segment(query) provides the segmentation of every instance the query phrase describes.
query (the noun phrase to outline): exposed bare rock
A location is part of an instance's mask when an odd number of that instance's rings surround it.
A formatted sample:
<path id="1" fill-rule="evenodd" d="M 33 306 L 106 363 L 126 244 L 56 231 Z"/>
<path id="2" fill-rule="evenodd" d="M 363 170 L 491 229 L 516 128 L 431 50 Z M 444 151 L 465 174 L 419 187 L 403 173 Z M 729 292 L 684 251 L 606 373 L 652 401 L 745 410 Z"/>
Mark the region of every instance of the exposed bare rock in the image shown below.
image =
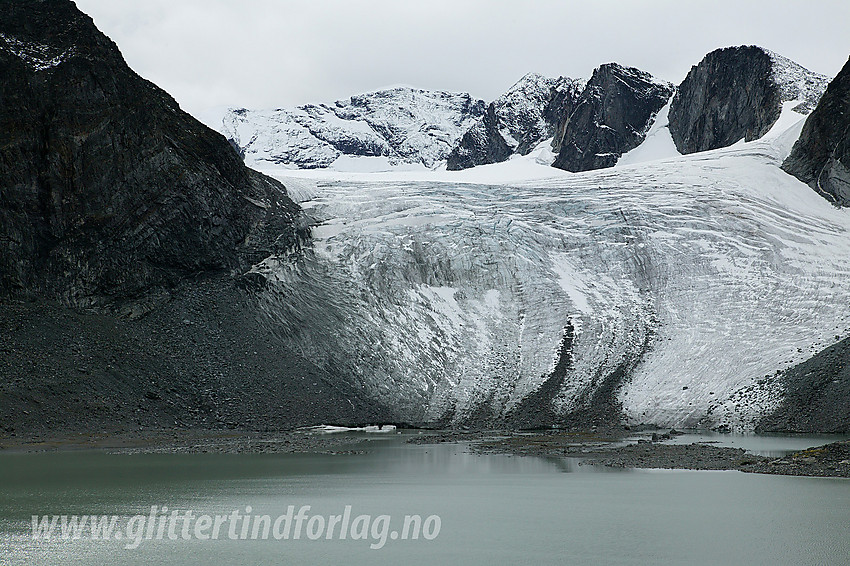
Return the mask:
<path id="1" fill-rule="evenodd" d="M 830 200 L 842 206 L 850 206 L 850 60 L 828 86 L 819 104 L 807 119 L 801 134 L 790 155 L 783 164 L 783 169 L 809 185 Z"/>
<path id="2" fill-rule="evenodd" d="M 68 1 L 11 0 L 4 3 L 0 24 L 0 166 L 0 241 L 4 250 L 0 258 L 0 293 L 59 296 L 72 305 L 90 305 L 140 295 L 157 286 L 169 286 L 188 274 L 206 270 L 239 270 L 275 251 L 279 252 L 296 245 L 298 208 L 287 196 L 283 185 L 246 167 L 225 139 L 184 112 L 170 96 L 129 69 L 114 43 L 96 29 L 92 21 Z"/>
<path id="3" fill-rule="evenodd" d="M 447 169 L 452 170 L 463 169 L 479 165 L 504 161 L 514 154 L 526 155 L 539 143 L 554 136 L 558 125 L 570 113 L 585 81 L 561 77 L 557 79 L 548 78 L 538 74 L 531 73 L 524 76 L 505 93 L 490 104 L 485 114 L 463 136 L 447 158 Z"/>
<path id="4" fill-rule="evenodd" d="M 588 82 L 571 113 L 557 130 L 561 133 L 554 143 L 560 149 L 553 166 L 575 172 L 604 168 L 613 166 L 622 154 L 638 146 L 643 141 L 655 115 L 666 103 L 674 90 L 671 84 L 659 81 L 646 72 L 612 63 L 597 68 Z"/>
<path id="5" fill-rule="evenodd" d="M 793 109 L 804 114 L 811 111 L 826 87 L 827 78 L 809 71 L 784 57 L 757 46 L 741 46 L 719 49 L 707 54 L 699 64 L 693 67 L 679 87 L 671 103 L 669 117 L 671 134 L 679 152 L 686 154 L 729 146 L 741 140 L 752 141 L 765 135 L 780 116 L 783 102 L 799 101 Z"/>

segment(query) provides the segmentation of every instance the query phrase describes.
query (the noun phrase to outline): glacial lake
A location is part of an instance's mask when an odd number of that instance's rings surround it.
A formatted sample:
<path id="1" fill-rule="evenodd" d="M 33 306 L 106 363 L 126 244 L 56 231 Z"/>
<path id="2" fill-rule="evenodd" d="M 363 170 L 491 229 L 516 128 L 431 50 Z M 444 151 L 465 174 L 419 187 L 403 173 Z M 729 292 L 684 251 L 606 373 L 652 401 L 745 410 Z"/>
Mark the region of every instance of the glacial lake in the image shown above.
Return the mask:
<path id="1" fill-rule="evenodd" d="M 0 453 L 0 565 L 138 565 L 440 564 L 604 564 L 617 565 L 850 564 L 850 480 L 803 478 L 724 472 L 622 470 L 578 465 L 575 460 L 469 454 L 462 444 L 420 445 L 406 443 L 407 433 L 373 437 L 350 453 L 306 455 L 108 454 L 102 452 Z M 32 515 L 117 515 L 122 539 L 92 540 L 87 530 L 79 539 L 32 540 Z M 774 455 L 826 441 L 820 439 L 698 435 L 674 440 L 706 440 Z M 200 515 L 230 517 L 234 510 L 252 517 L 241 539 L 243 521 L 236 524 L 232 540 L 223 523 L 216 541 L 195 537 Z M 309 505 L 297 541 L 292 530 L 277 539 L 273 527 L 264 540 L 265 514 L 270 522 Z M 183 536 L 179 520 L 172 541 L 165 518 L 175 510 L 191 510 L 196 521 Z M 348 505 L 347 537 L 341 540 L 342 521 L 330 540 L 325 536 L 332 516 L 343 516 Z M 411 517 L 406 541 L 400 533 L 406 515 Z M 412 541 L 416 514 L 421 520 L 418 539 Z M 199 536 L 210 536 L 209 525 L 201 525 Z M 158 523 L 166 524 L 163 535 L 157 540 Z M 364 532 L 364 514 L 372 519 Z M 133 516 L 141 517 L 128 529 Z"/>

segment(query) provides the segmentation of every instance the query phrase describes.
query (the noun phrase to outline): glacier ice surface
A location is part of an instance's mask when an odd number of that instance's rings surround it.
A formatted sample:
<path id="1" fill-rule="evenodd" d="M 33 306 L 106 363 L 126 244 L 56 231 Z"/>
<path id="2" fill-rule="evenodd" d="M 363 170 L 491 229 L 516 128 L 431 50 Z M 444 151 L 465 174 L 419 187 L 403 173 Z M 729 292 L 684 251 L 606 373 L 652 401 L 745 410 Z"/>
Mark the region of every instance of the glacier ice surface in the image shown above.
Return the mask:
<path id="1" fill-rule="evenodd" d="M 775 407 L 783 391 L 776 372 L 804 359 L 848 331 L 850 290 L 850 214 L 835 208 L 778 167 L 801 129 L 801 119 L 787 103 L 782 121 L 765 138 L 729 148 L 576 174 L 539 165 L 534 154 L 464 171 L 410 171 L 383 174 L 266 170 L 298 188 L 313 224 L 313 253 L 296 263 L 273 257 L 255 268 L 271 280 L 265 306 L 286 334 L 318 363 L 343 369 L 353 382 L 410 420 L 501 418 L 542 385 L 555 367 L 566 327 L 576 330 L 568 375 L 550 401 L 557 412 L 565 414 L 622 363 L 631 369 L 616 393 L 629 421 L 671 426 L 727 426 L 739 430 L 750 430 L 759 416 Z"/>

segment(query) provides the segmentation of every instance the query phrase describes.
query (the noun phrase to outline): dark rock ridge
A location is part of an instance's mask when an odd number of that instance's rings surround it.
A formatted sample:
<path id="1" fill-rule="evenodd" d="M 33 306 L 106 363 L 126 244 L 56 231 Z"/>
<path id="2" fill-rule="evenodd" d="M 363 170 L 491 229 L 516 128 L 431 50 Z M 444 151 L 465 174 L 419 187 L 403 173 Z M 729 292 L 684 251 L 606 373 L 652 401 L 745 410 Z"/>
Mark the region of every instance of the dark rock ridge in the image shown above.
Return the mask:
<path id="1" fill-rule="evenodd" d="M 321 168 L 330 166 L 341 157 L 384 157 L 393 163 L 419 163 L 431 167 L 444 160 L 460 136 L 484 114 L 485 103 L 464 93 L 452 93 L 400 87 L 358 95 L 330 104 L 308 105 L 270 110 L 230 109 L 221 120 L 221 130 L 250 164 L 270 163 L 301 168 Z"/>
<path id="2" fill-rule="evenodd" d="M 302 424 L 374 422 L 388 413 L 333 368 L 319 368 L 291 345 L 260 307 L 259 281 L 249 269 L 269 256 L 292 262 L 307 254 L 299 211 L 280 183 L 247 168 L 225 138 L 191 118 L 161 89 L 137 76 L 126 64 L 116 46 L 69 0 L 6 0 L 0 13 L 0 336 L 0 435 L 48 432 L 136 430 L 140 426 L 283 428 Z"/>
<path id="3" fill-rule="evenodd" d="M 613 166 L 622 154 L 640 145 L 656 114 L 668 101 L 673 92 L 672 85 L 654 78 L 646 72 L 612 63 L 597 68 L 576 102 L 573 109 L 558 127 L 553 145 L 559 152 L 553 166 L 573 172 L 585 171 Z"/>
<path id="4" fill-rule="evenodd" d="M 784 170 L 806 183 L 830 200 L 842 206 L 850 206 L 850 59 L 830 84 L 816 108 L 806 120 L 800 137 L 782 166 Z"/>
<path id="5" fill-rule="evenodd" d="M 467 130 L 447 158 L 447 169 L 455 170 L 504 161 L 514 154 L 526 155 L 539 143 L 554 136 L 557 125 L 562 122 L 564 115 L 570 112 L 584 85 L 584 81 L 562 77 L 555 79 L 532 73 L 523 77 L 504 94 L 489 104 L 483 117 Z"/>
<path id="6" fill-rule="evenodd" d="M 461 170 L 485 164 L 497 163 L 507 160 L 515 152 L 500 130 L 500 119 L 496 112 L 496 106 L 491 102 L 482 118 L 464 134 L 459 143 L 447 157 L 447 170 Z"/>
<path id="7" fill-rule="evenodd" d="M 782 403 L 773 413 L 762 418 L 756 427 L 759 432 L 809 432 L 842 433 L 850 432 L 850 338 L 846 338 L 819 352 L 809 359 L 784 371 L 781 377 L 785 389 Z"/>
<path id="8" fill-rule="evenodd" d="M 557 89 L 552 98 L 544 109 L 543 115 L 545 120 L 552 125 L 552 136 L 551 148 L 555 155 L 559 154 L 568 119 L 572 114 L 587 84 L 587 80 L 581 79 L 566 79 L 561 88 Z"/>
<path id="9" fill-rule="evenodd" d="M 287 196 L 283 185 L 246 167 L 224 138 L 186 114 L 168 94 L 130 70 L 114 43 L 96 29 L 92 20 L 68 1 L 15 0 L 4 2 L 0 25 L 0 167 L 0 293 L 7 295 L 59 296 L 73 305 L 88 305 L 138 296 L 158 286 L 169 286 L 186 275 L 205 270 L 240 270 L 265 256 L 296 246 L 298 208 Z"/>
<path id="10" fill-rule="evenodd" d="M 740 140 L 752 141 L 765 135 L 780 116 L 783 102 L 798 101 L 793 110 L 807 115 L 816 105 L 826 86 L 828 78 L 809 71 L 784 57 L 757 46 L 741 46 L 719 49 L 707 54 L 699 64 L 693 67 L 678 88 L 670 106 L 669 117 L 670 133 L 679 152 L 685 154 L 731 146 Z"/>

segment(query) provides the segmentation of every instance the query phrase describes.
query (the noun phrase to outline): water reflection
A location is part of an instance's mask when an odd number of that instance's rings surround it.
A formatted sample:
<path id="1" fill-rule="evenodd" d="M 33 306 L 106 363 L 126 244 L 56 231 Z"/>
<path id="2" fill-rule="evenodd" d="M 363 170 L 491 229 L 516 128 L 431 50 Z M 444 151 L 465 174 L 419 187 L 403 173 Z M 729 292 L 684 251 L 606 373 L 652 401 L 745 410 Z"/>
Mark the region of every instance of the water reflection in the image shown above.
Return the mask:
<path id="1" fill-rule="evenodd" d="M 470 454 L 463 444 L 416 445 L 404 443 L 406 435 L 370 440 L 359 453 L 304 455 L 111 455 L 100 453 L 0 454 L 0 555 L 7 564 L 150 564 L 282 564 L 510 564 L 839 564 L 850 554 L 846 526 L 850 520 L 850 490 L 845 480 L 764 476 L 734 472 L 635 472 L 581 465 L 571 458 L 536 458 Z M 152 504 L 215 514 L 250 505 L 258 513 L 275 516 L 285 513 L 288 505 L 311 505 L 315 513 L 333 514 L 350 504 L 357 512 L 377 515 L 438 514 L 444 529 L 435 541 L 404 541 L 374 551 L 361 541 L 194 541 L 147 541 L 132 552 L 115 541 L 69 541 L 33 542 L 30 537 L 31 514 L 121 514 L 126 516 L 147 512 Z M 790 445 L 774 439 L 751 445 L 761 449 Z M 725 441 L 739 443 L 744 439 L 729 437 Z"/>
<path id="2" fill-rule="evenodd" d="M 686 431 L 686 433 L 672 438 L 664 443 L 673 444 L 708 443 L 713 445 L 726 447 L 741 448 L 751 453 L 769 457 L 781 457 L 811 447 L 848 439 L 850 435 L 790 435 L 768 434 L 752 435 L 720 433 L 709 431 Z"/>

